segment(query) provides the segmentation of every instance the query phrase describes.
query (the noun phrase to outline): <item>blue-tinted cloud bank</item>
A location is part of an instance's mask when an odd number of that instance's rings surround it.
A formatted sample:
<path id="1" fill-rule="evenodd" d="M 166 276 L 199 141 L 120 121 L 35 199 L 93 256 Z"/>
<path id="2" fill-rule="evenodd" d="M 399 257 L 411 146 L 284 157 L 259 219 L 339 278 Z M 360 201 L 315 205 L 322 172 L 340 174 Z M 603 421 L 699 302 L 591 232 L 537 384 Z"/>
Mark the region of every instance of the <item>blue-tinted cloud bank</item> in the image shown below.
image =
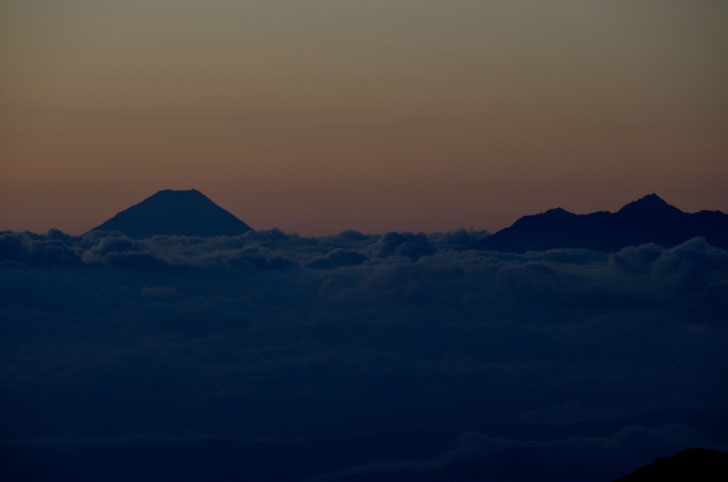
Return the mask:
<path id="1" fill-rule="evenodd" d="M 74 238 L 54 230 L 46 235 L 7 232 L 0 234 L 0 300 L 3 312 L 0 327 L 0 409 L 6 414 L 0 434 L 4 453 L 24 456 L 2 458 L 3 470 L 33 471 L 21 462 L 64 447 L 79 473 L 98 478 L 89 453 L 111 462 L 143 445 L 163 461 L 167 452 L 192 447 L 203 458 L 227 449 L 241 464 L 227 466 L 228 475 L 253 480 L 302 480 L 310 478 L 365 480 L 374 472 L 402 478 L 446 473 L 464 463 L 492 465 L 494 453 L 552 462 L 553 480 L 578 480 L 594 459 L 603 465 L 603 481 L 689 443 L 724 448 L 726 441 L 728 278 L 728 253 L 697 238 L 670 249 L 646 244 L 610 254 L 574 249 L 514 254 L 469 250 L 486 234 L 466 231 L 442 234 L 390 233 L 379 237 L 350 232 L 328 237 L 306 238 L 273 230 L 219 238 L 169 236 L 132 240 L 115 233 L 94 233 Z M 166 476 L 160 464 L 149 469 L 148 480 Z M 246 463 L 241 450 L 263 461 Z"/>

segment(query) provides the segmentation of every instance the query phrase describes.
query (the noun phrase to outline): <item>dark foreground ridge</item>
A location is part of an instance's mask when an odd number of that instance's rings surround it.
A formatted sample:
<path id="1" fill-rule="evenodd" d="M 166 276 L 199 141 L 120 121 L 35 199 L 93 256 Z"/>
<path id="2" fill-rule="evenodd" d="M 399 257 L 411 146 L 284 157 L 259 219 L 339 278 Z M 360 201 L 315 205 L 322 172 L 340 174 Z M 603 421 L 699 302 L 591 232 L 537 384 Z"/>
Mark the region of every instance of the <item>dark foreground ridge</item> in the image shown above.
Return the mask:
<path id="1" fill-rule="evenodd" d="M 252 229 L 231 213 L 220 207 L 199 191 L 193 190 L 162 190 L 141 202 L 119 213 L 91 231 L 119 231 L 132 238 L 147 238 L 157 235 L 183 235 L 207 237 L 225 235 L 240 235 Z"/>
<path id="2" fill-rule="evenodd" d="M 577 248 L 608 252 L 615 252 L 627 246 L 655 243 L 671 248 L 697 236 L 703 237 L 712 245 L 728 249 L 728 215 L 719 211 L 702 211 L 695 213 L 686 213 L 667 203 L 654 193 L 626 205 L 616 213 L 602 211 L 583 215 L 579 215 L 557 208 L 539 214 L 522 217 L 512 225 L 479 242 L 476 248 L 486 250 L 514 252 L 538 251 L 561 248 Z"/>
<path id="3" fill-rule="evenodd" d="M 700 448 L 684 450 L 669 458 L 658 458 L 652 464 L 644 466 L 632 473 L 618 479 L 614 482 L 632 482 L 665 481 L 671 480 L 703 482 L 728 480 L 728 453 L 719 452 Z"/>

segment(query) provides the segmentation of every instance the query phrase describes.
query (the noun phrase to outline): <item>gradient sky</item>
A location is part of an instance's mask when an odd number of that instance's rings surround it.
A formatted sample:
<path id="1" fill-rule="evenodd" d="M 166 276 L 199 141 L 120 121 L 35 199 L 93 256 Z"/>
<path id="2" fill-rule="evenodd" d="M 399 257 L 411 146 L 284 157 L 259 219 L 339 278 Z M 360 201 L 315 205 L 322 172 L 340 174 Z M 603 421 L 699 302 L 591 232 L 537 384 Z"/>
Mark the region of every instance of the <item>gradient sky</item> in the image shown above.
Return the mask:
<path id="1" fill-rule="evenodd" d="M 577 212 L 612 209 L 652 191 L 686 211 L 728 208 L 728 2 L 717 0 L 564 0 L 560 1 L 294 0 L 237 1 L 231 0 L 1 0 L 0 5 L 0 229 L 45 231 L 52 227 L 79 234 L 162 188 L 197 188 L 255 228 L 276 228 L 307 234 L 333 233 L 349 228 L 367 232 L 451 230 L 462 226 L 497 230 L 523 215 L 558 206 Z"/>

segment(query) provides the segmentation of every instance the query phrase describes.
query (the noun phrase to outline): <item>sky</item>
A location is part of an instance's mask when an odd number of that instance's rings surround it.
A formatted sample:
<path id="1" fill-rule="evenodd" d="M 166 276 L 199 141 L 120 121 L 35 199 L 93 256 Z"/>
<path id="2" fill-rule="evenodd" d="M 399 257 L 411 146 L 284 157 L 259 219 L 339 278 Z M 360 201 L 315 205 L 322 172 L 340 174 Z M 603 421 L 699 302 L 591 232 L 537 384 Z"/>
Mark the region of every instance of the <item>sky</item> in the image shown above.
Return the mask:
<path id="1" fill-rule="evenodd" d="M 713 0 L 563 1 L 388 0 L 354 1 L 296 0 L 239 1 L 139 0 L 5 0 L 0 3 L 0 229 L 47 231 L 51 226 L 78 235 L 159 190 L 196 188 L 255 228 L 318 235 L 353 229 L 365 232 L 453 230 L 463 226 L 496 231 L 523 215 L 559 206 L 575 212 L 611 210 L 652 191 L 686 211 L 728 208 L 728 3 Z"/>

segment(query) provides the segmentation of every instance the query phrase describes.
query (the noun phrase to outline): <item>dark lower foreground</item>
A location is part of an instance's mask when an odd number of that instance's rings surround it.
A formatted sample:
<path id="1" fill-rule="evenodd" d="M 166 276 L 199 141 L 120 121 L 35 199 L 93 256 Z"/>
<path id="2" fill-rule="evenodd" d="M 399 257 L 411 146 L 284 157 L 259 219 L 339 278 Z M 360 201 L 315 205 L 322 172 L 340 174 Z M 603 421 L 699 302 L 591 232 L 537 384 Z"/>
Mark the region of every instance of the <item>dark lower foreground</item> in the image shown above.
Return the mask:
<path id="1" fill-rule="evenodd" d="M 660 424 L 676 418 L 699 427 L 710 434 L 714 445 L 726 447 L 725 427 L 709 427 L 711 420 L 725 418 L 725 414 L 691 412 L 686 410 L 681 413 L 654 413 L 636 420 L 583 424 L 565 427 L 527 426 L 501 426 L 483 427 L 490 433 L 529 436 L 527 441 L 472 432 L 460 433 L 441 431 L 399 433 L 326 440 L 253 441 L 197 440 L 189 434 L 176 440 L 162 437 L 143 439 L 38 440 L 34 445 L 4 447 L 0 453 L 0 474 L 3 481 L 199 481 L 306 481 L 315 482 L 338 481 L 354 482 L 375 481 L 419 482 L 450 481 L 611 481 L 627 473 L 620 481 L 675 480 L 698 481 L 727 480 L 713 475 L 728 473 L 728 454 L 702 449 L 685 450 L 670 459 L 659 458 L 651 465 L 635 470 L 649 460 L 670 455 L 680 450 L 680 445 L 707 439 L 696 436 L 696 430 L 685 425 Z M 624 423 L 644 423 L 615 430 Z M 666 478 L 665 473 L 679 477 Z"/>
<path id="2" fill-rule="evenodd" d="M 8 481 L 160 481 L 238 481 L 242 480 L 283 481 L 305 480 L 316 481 L 334 480 L 351 482 L 378 481 L 386 482 L 507 481 L 612 481 L 615 469 L 605 471 L 603 467 L 575 458 L 572 465 L 564 465 L 562 460 L 555 462 L 524 449 L 505 449 L 491 455 L 471 458 L 428 470 L 395 468 L 388 470 L 362 467 L 329 475 L 315 476 L 316 462 L 334 465 L 357 460 L 353 454 L 346 454 L 335 442 L 311 447 L 292 444 L 266 444 L 262 445 L 227 442 L 202 442 L 204 443 L 132 445 L 89 449 L 17 449 L 4 453 L 2 479 Z M 665 481 L 670 480 L 701 482 L 728 480 L 728 454 L 704 449 L 688 449 L 670 458 L 662 458 L 617 480 L 623 482 Z M 323 450 L 337 460 L 315 461 Z M 624 462 L 624 467 L 634 465 Z"/>
<path id="3" fill-rule="evenodd" d="M 606 474 L 598 467 L 555 467 L 548 463 L 523 453 L 513 452 L 506 452 L 494 456 L 470 460 L 428 472 L 400 471 L 389 473 L 361 474 L 347 478 L 347 482 L 404 482 L 487 481 L 532 480 L 580 480 L 584 481 L 603 480 Z M 728 453 L 697 448 L 684 450 L 670 458 L 659 458 L 654 463 L 618 479 L 614 482 L 659 482 L 672 481 L 699 482 L 722 482 L 728 479 Z"/>
<path id="4" fill-rule="evenodd" d="M 614 482 L 639 482 L 673 480 L 678 480 L 702 482 L 716 482 L 728 480 L 728 453 L 697 448 L 685 450 L 669 458 L 659 458 L 649 465 L 643 467 L 634 472 L 619 479 Z"/>

